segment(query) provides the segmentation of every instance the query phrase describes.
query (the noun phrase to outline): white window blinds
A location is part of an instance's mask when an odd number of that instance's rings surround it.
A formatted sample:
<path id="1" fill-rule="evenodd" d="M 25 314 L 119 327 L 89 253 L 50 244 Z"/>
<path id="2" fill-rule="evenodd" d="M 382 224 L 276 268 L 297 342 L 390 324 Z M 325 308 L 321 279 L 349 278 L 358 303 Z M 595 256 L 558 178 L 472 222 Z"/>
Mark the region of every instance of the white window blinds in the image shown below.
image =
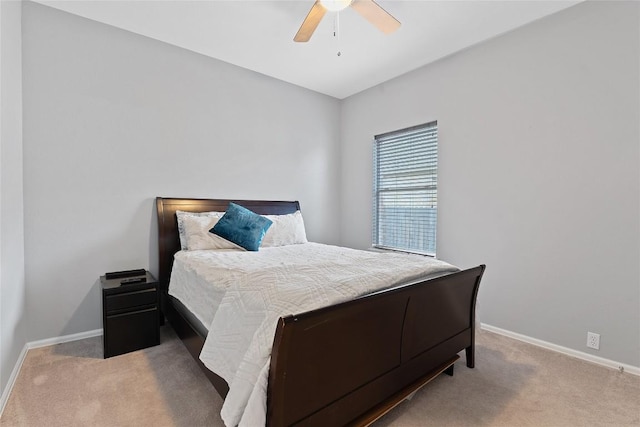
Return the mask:
<path id="1" fill-rule="evenodd" d="M 437 187 L 437 166 L 438 162 L 437 145 L 437 121 L 376 136 L 374 144 L 373 246 L 435 255 L 436 251 Z"/>

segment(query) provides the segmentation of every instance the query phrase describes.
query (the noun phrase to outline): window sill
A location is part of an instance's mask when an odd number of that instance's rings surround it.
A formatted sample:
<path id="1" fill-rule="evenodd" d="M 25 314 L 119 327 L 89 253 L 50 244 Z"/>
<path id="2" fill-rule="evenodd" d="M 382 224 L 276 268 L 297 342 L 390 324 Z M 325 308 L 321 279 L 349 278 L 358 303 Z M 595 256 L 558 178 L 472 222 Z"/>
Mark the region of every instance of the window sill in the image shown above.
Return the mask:
<path id="1" fill-rule="evenodd" d="M 412 254 L 425 256 L 433 258 L 436 258 L 436 255 L 431 253 L 426 253 L 422 252 L 405 250 L 396 248 L 379 247 L 375 246 L 371 246 L 368 250 L 374 252 L 392 252 Z"/>

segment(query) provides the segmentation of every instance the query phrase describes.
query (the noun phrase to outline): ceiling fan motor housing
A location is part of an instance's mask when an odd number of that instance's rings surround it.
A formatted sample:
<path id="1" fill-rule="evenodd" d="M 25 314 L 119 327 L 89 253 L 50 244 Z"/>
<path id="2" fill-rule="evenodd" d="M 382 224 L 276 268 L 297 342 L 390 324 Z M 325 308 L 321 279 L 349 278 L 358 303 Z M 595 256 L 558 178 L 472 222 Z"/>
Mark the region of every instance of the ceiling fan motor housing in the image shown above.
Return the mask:
<path id="1" fill-rule="evenodd" d="M 320 2 L 327 10 L 337 12 L 345 9 L 351 4 L 352 0 L 320 0 Z"/>

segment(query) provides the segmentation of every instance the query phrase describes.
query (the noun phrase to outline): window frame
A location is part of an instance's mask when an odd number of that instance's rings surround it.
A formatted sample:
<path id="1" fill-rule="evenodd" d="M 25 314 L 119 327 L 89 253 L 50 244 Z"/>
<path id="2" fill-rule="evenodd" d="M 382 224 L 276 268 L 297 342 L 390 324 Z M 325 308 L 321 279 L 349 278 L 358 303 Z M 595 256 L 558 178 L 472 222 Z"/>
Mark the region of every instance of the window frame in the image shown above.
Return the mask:
<path id="1" fill-rule="evenodd" d="M 372 225 L 372 249 L 389 250 L 412 253 L 436 257 L 437 249 L 437 232 L 438 214 L 437 210 L 438 190 L 438 162 L 439 158 L 438 151 L 439 146 L 438 129 L 438 120 L 433 120 L 425 123 L 377 135 L 373 138 L 373 164 Z M 427 232 L 426 242 L 423 246 L 423 250 L 401 245 L 389 245 L 380 241 L 380 225 L 381 221 L 380 214 L 380 193 L 385 192 L 402 191 L 406 193 L 422 191 L 426 191 L 426 196 L 431 198 L 431 209 L 435 210 L 431 226 L 426 226 L 427 220 L 416 221 L 418 217 L 414 214 L 410 216 L 418 223 L 422 222 Z M 422 175 L 426 180 L 431 179 L 432 184 L 422 187 L 407 187 L 394 190 L 387 188 L 379 189 L 380 179 L 380 145 L 394 138 L 400 138 L 412 133 L 417 133 L 414 138 L 418 140 L 421 136 L 425 137 L 435 131 L 435 143 L 425 141 L 426 150 L 433 149 L 435 153 L 433 172 Z M 393 223 L 388 219 L 387 224 Z M 406 143 L 413 143 L 409 139 Z M 398 172 L 402 172 L 401 167 Z M 433 247 L 433 251 L 428 250 Z"/>

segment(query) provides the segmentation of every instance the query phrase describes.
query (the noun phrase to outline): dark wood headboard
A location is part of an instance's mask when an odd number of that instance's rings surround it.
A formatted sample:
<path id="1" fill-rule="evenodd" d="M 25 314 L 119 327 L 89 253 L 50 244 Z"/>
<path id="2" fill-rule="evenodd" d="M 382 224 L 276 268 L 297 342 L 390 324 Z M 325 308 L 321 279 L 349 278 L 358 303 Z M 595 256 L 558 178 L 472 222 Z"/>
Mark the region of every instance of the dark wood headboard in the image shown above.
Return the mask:
<path id="1" fill-rule="evenodd" d="M 206 199 L 190 199 L 157 197 L 156 201 L 158 225 L 159 273 L 159 282 L 165 286 L 169 283 L 174 254 L 180 250 L 180 244 L 177 225 L 176 210 L 195 212 L 203 212 L 214 211 L 225 212 L 230 201 L 236 203 L 262 215 L 279 215 L 293 213 L 300 208 L 298 201 L 268 201 L 246 200 Z"/>

